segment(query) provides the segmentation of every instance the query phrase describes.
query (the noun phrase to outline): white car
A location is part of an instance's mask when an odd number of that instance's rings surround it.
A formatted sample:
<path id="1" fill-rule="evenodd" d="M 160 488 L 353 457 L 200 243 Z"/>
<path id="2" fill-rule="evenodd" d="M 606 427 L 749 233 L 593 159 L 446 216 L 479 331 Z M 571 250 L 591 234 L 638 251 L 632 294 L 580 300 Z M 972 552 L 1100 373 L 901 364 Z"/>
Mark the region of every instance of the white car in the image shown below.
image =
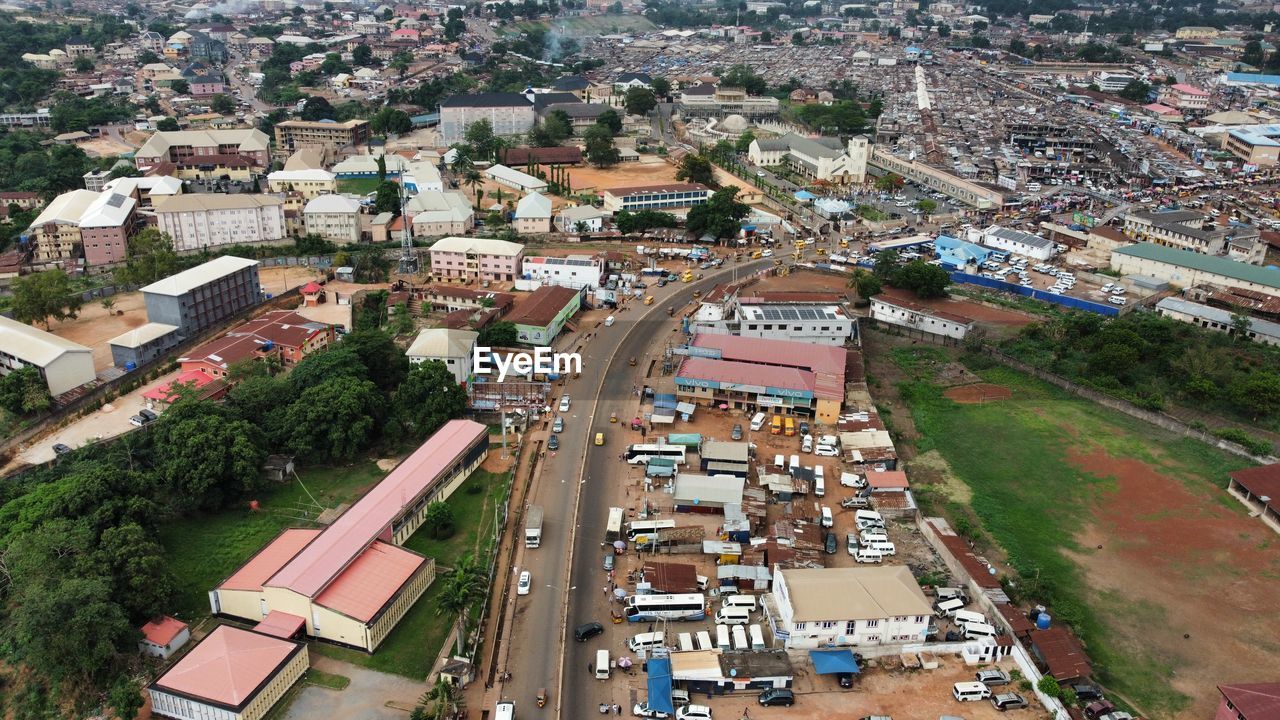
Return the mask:
<path id="1" fill-rule="evenodd" d="M 1108 298 L 1108 302 L 1114 305 L 1122 306 L 1128 304 L 1125 298 L 1118 296 L 1112 296 Z"/>
<path id="2" fill-rule="evenodd" d="M 559 412 L 564 413 L 569 411 L 571 402 L 570 396 L 566 394 L 561 397 L 559 405 Z"/>
<path id="3" fill-rule="evenodd" d="M 648 703 L 638 703 L 633 706 L 632 714 L 637 717 L 648 718 L 666 719 L 671 717 L 668 713 L 650 709 Z"/>
<path id="4" fill-rule="evenodd" d="M 517 585 L 517 595 L 523 596 L 530 593 L 532 580 L 530 571 L 521 571 Z"/>
<path id="5" fill-rule="evenodd" d="M 773 250 L 771 249 L 766 249 L 762 251 L 762 257 L 772 257 L 773 255 Z"/>
<path id="6" fill-rule="evenodd" d="M 836 447 L 829 445 L 819 445 L 814 449 L 814 454 L 819 457 L 839 457 L 839 452 Z"/>
<path id="7" fill-rule="evenodd" d="M 676 716 L 677 720 L 711 720 L 712 716 L 712 711 L 710 707 L 702 705 L 691 704 L 677 709 Z"/>

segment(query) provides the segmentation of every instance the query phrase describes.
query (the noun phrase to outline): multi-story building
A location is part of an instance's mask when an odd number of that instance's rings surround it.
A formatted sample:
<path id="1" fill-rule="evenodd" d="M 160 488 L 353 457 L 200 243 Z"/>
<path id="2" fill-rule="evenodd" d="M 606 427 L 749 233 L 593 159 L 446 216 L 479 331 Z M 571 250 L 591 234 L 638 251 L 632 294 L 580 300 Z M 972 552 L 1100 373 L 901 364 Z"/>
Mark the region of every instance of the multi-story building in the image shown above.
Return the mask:
<path id="1" fill-rule="evenodd" d="M 422 329 L 406 353 L 412 365 L 431 361 L 443 363 L 459 384 L 468 382 L 472 373 L 473 353 L 479 334 L 473 331 L 442 328 Z"/>
<path id="2" fill-rule="evenodd" d="M 1136 76 L 1123 73 L 1099 72 L 1095 78 L 1094 82 L 1102 92 L 1115 93 L 1125 89 L 1130 83 L 1138 79 Z"/>
<path id="3" fill-rule="evenodd" d="M 600 232 L 603 227 L 603 213 L 592 205 L 580 205 L 563 209 L 556 217 L 556 225 L 559 232 L 569 233 L 582 232 L 591 233 Z"/>
<path id="4" fill-rule="evenodd" d="M 1029 233 L 996 225 L 993 225 L 982 231 L 983 242 L 988 246 L 1039 260 L 1047 260 L 1052 257 L 1054 250 L 1054 244 L 1051 240 Z"/>
<path id="5" fill-rule="evenodd" d="M 958 339 L 963 339 L 975 323 L 971 318 L 921 305 L 904 298 L 880 294 L 871 298 L 871 317 L 880 322 L 918 332 Z"/>
<path id="6" fill-rule="evenodd" d="M 869 165 L 889 173 L 893 173 L 947 195 L 951 198 L 978 209 L 998 209 L 1004 205 L 1004 192 L 998 187 L 962 178 L 947 170 L 918 161 L 895 156 L 888 150 L 878 145 L 872 147 Z"/>
<path id="7" fill-rule="evenodd" d="M 405 212 L 409 219 L 415 237 L 423 237 L 460 235 L 470 231 L 474 225 L 474 211 L 471 204 L 462 193 L 454 191 L 428 191 L 421 191 L 406 203 Z"/>
<path id="8" fill-rule="evenodd" d="M 1156 304 L 1156 311 L 1160 315 L 1208 329 L 1247 339 L 1269 345 L 1280 345 L 1280 323 L 1253 318 L 1244 314 L 1244 326 L 1240 327 L 1236 321 L 1240 314 L 1175 297 L 1165 297 Z"/>
<path id="9" fill-rule="evenodd" d="M 777 119 L 779 112 L 779 102 L 776 98 L 751 96 L 742 88 L 721 87 L 705 84 L 692 87 L 681 92 L 677 107 L 683 117 L 687 118 L 700 117 L 723 118 L 730 115 L 739 115 L 748 120 Z"/>
<path id="10" fill-rule="evenodd" d="M 27 231 L 34 244 L 34 258 L 40 262 L 67 262 L 79 257 L 81 253 L 81 234 L 79 222 L 89 206 L 97 199 L 99 194 L 88 190 L 74 190 L 57 196 L 37 217 Z"/>
<path id="11" fill-rule="evenodd" d="M 1161 86 L 1158 93 L 1157 100 L 1160 104 L 1180 110 L 1185 114 L 1196 115 L 1208 112 L 1210 93 L 1196 87 L 1182 83 Z"/>
<path id="12" fill-rule="evenodd" d="M 471 282 L 487 280 L 492 281 L 514 281 L 521 273 L 524 245 L 512 242 L 487 238 L 461 237 L 443 237 L 429 248 L 432 273 L 435 277 L 451 281 Z"/>
<path id="13" fill-rule="evenodd" d="M 262 294 L 257 261 L 231 256 L 223 256 L 141 288 L 149 321 L 175 326 L 182 337 L 187 338 L 195 336 L 203 330 L 260 302 Z"/>
<path id="14" fill-rule="evenodd" d="M 775 139 L 757 139 L 750 142 L 749 157 L 754 164 L 764 166 L 785 165 L 791 170 L 808 178 L 841 184 L 860 183 L 865 182 L 869 148 L 868 141 L 863 137 L 852 138 L 845 144 L 837 138 L 827 137 L 809 138 L 792 133 Z"/>
<path id="15" fill-rule="evenodd" d="M 600 288 L 600 280 L 604 270 L 602 259 L 584 255 L 571 255 L 566 257 L 524 257 L 522 265 L 522 275 L 545 284 L 562 286 L 577 290 L 584 288 Z"/>
<path id="16" fill-rule="evenodd" d="M 1173 210 L 1169 211 L 1139 211 L 1126 214 L 1123 228 L 1125 233 L 1136 240 L 1153 243 L 1209 255 L 1228 256 L 1238 261 L 1261 266 L 1265 257 L 1266 245 L 1261 239 L 1259 231 L 1252 226 L 1238 225 L 1206 225 L 1206 217 L 1194 211 Z"/>
<path id="17" fill-rule="evenodd" d="M 252 128 L 246 129 L 171 131 L 155 132 L 134 155 L 135 167 L 144 172 L 162 163 L 173 163 L 178 167 L 181 177 L 187 178 L 182 172 L 196 170 L 192 177 L 197 177 L 199 166 L 225 164 L 234 159 L 245 161 L 254 170 L 261 174 L 269 165 L 269 137 L 260 130 Z"/>
<path id="18" fill-rule="evenodd" d="M 270 173 L 267 177 L 269 191 L 273 193 L 289 193 L 296 192 L 304 198 L 309 200 L 325 194 L 335 193 L 337 188 L 336 176 L 331 172 L 321 169 L 309 169 L 305 170 L 281 170 Z"/>
<path id="19" fill-rule="evenodd" d="M 317 122 L 297 120 L 291 120 L 279 123 L 274 128 L 276 152 L 287 156 L 300 148 L 323 148 L 331 152 L 349 146 L 357 146 L 367 143 L 369 136 L 369 125 L 367 120 L 353 119 L 343 122 Z"/>
<path id="20" fill-rule="evenodd" d="M 533 104 L 526 96 L 515 93 L 479 93 L 455 95 L 440 103 L 440 124 L 441 142 L 446 145 L 462 141 L 467 127 L 478 120 L 484 119 L 490 122 L 497 136 L 513 136 L 525 134 L 534 126 L 536 116 Z"/>
<path id="21" fill-rule="evenodd" d="M 137 202 L 140 210 L 151 210 L 159 202 L 183 192 L 183 183 L 175 177 L 163 175 L 136 177 L 123 177 L 108 181 L 104 186 L 102 190 L 132 197 Z"/>
<path id="22" fill-rule="evenodd" d="M 857 335 L 857 321 L 845 309 L 845 298 L 832 293 L 788 292 L 733 292 L 731 288 L 719 286 L 703 298 L 690 321 L 693 333 L 726 334 L 752 338 L 786 340 L 822 345 L 842 346 Z"/>
<path id="23" fill-rule="evenodd" d="M 204 75 L 195 77 L 188 81 L 190 94 L 195 97 L 205 98 L 224 93 L 226 89 L 225 84 L 222 78 L 208 75 Z"/>
<path id="24" fill-rule="evenodd" d="M 307 234 L 318 235 L 331 242 L 354 244 L 361 240 L 360 202 L 343 195 L 330 194 L 317 197 L 309 201 L 302 212 Z"/>
<path id="25" fill-rule="evenodd" d="M 51 395 L 57 396 L 94 380 L 96 376 L 92 351 L 88 348 L 60 337 L 0 315 L 0 377 L 25 367 L 32 367 L 40 372 Z"/>
<path id="26" fill-rule="evenodd" d="M 1280 272 L 1218 256 L 1213 256 L 1151 243 L 1136 243 L 1111 251 L 1110 269 L 1123 274 L 1144 275 L 1162 280 L 1178 287 L 1187 288 L 1203 284 L 1211 284 L 1252 291 L 1271 296 L 1280 296 Z"/>
<path id="27" fill-rule="evenodd" d="M 685 208 L 706 203 L 712 194 L 710 189 L 700 183 L 672 184 L 613 188 L 604 190 L 602 196 L 604 209 L 614 213 L 623 211 L 634 212 L 645 210 L 663 210 L 671 208 Z"/>
<path id="28" fill-rule="evenodd" d="M 902 565 L 838 568 L 785 568 L 775 565 L 773 591 L 766 599 L 765 611 L 775 636 L 783 640 L 787 648 L 808 649 L 843 645 L 852 646 L 892 645 L 925 642 L 933 610 L 908 568 Z"/>
<path id="29" fill-rule="evenodd" d="M 126 259 L 128 238 L 134 232 L 137 222 L 136 208 L 138 203 L 132 197 L 112 192 L 103 192 L 87 207 L 79 222 L 84 257 L 88 266 L 122 262 Z"/>
<path id="30" fill-rule="evenodd" d="M 518 339 L 521 343 L 540 346 L 549 346 L 562 330 L 571 317 L 581 308 L 582 292 L 570 288 L 553 285 L 544 285 L 533 292 L 529 297 L 507 316 L 504 320 L 515 325 Z"/>
<path id="31" fill-rule="evenodd" d="M 1280 162 L 1280 124 L 1268 125 L 1243 125 L 1230 128 L 1224 136 L 1223 148 L 1246 163 L 1261 167 L 1271 167 Z"/>
<path id="32" fill-rule="evenodd" d="M 226 245 L 287 241 L 283 203 L 280 198 L 269 195 L 239 194 L 187 194 L 168 199 L 155 207 L 159 229 L 173 237 L 174 249 L 178 251 L 194 251 Z"/>
<path id="33" fill-rule="evenodd" d="M 515 216 L 515 227 L 518 233 L 534 234 L 547 233 L 551 231 L 552 204 L 550 199 L 540 193 L 533 192 L 520 199 L 516 205 Z"/>

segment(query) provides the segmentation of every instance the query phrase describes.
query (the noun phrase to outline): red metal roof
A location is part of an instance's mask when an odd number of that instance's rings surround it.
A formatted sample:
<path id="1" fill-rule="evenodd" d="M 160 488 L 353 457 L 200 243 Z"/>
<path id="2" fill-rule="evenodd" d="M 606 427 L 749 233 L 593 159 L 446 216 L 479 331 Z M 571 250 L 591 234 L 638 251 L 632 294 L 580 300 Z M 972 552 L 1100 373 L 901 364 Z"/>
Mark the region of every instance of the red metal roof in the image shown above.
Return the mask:
<path id="1" fill-rule="evenodd" d="M 254 631 L 275 637 L 288 639 L 294 636 L 305 624 L 305 619 L 299 616 L 279 611 L 271 610 L 265 618 L 254 627 Z"/>
<path id="2" fill-rule="evenodd" d="M 312 281 L 303 286 L 300 291 L 303 294 L 317 294 L 323 290 L 323 287 Z"/>
<path id="3" fill-rule="evenodd" d="M 260 591 L 267 580 L 299 553 L 303 548 L 320 534 L 320 530 L 314 529 L 288 528 L 283 531 L 225 580 L 218 588 L 228 590 Z"/>
<path id="4" fill-rule="evenodd" d="M 143 392 L 144 398 L 165 402 L 172 402 L 178 396 L 173 386 L 189 384 L 198 390 L 218 380 L 207 374 L 193 370 L 182 373 L 172 381 L 160 384 Z"/>
<path id="5" fill-rule="evenodd" d="M 316 599 L 317 604 L 366 623 L 372 620 L 410 578 L 428 561 L 425 557 L 390 544 L 378 541 L 369 547 L 325 588 Z"/>
<path id="6" fill-rule="evenodd" d="M 236 708 L 248 703 L 263 684 L 278 672 L 281 667 L 299 651 L 305 652 L 304 645 L 225 625 L 220 625 L 153 684 L 154 688 L 208 701 L 227 707 Z"/>
<path id="7" fill-rule="evenodd" d="M 1089 677 L 1092 673 L 1092 667 L 1089 659 L 1078 639 L 1067 630 L 1061 627 L 1054 627 L 1044 630 L 1032 630 L 1029 634 L 1033 652 L 1044 664 L 1049 674 L 1060 681 Z"/>
<path id="8" fill-rule="evenodd" d="M 179 363 L 207 363 L 219 368 L 226 369 L 238 362 L 255 357 L 260 351 L 264 351 L 266 340 L 248 335 L 227 335 L 201 345 L 179 358 Z"/>
<path id="9" fill-rule="evenodd" d="M 703 348 L 712 348 L 720 350 L 722 359 L 783 367 L 802 368 L 814 373 L 827 373 L 843 377 L 845 360 L 845 350 L 839 347 L 780 340 L 752 338 L 719 334 L 698 334 L 692 341 L 691 346 Z"/>
<path id="10" fill-rule="evenodd" d="M 1274 511 L 1280 512 L 1280 463 L 1244 469 L 1229 473 L 1229 477 L 1244 488 L 1252 495 L 1259 498 L 1268 497 L 1266 505 Z"/>
<path id="11" fill-rule="evenodd" d="M 270 312 L 247 322 L 229 331 L 228 337 L 248 336 L 288 347 L 301 347 L 305 342 L 318 334 L 328 332 L 328 326 L 288 310 L 280 310 Z"/>
<path id="12" fill-rule="evenodd" d="M 741 385 L 773 387 L 791 390 L 801 390 L 815 393 L 815 377 L 813 373 L 795 368 L 774 366 L 697 357 L 686 357 L 676 374 L 681 377 Z"/>
<path id="13" fill-rule="evenodd" d="M 866 474 L 867 480 L 870 487 L 874 489 L 905 489 L 910 487 L 906 473 L 902 471 L 884 471 L 880 472 L 870 472 Z"/>
<path id="14" fill-rule="evenodd" d="M 289 589 L 306 597 L 315 598 L 348 566 L 410 505 L 435 482 L 439 475 L 474 443 L 488 435 L 487 426 L 468 420 L 452 420 L 433 435 L 377 485 L 347 510 L 264 584 Z"/>
<path id="15" fill-rule="evenodd" d="M 166 646 L 179 634 L 188 627 L 185 623 L 172 617 L 163 616 L 145 623 L 141 630 L 146 641 L 157 646 Z"/>
<path id="16" fill-rule="evenodd" d="M 509 322 L 538 327 L 544 327 L 550 324 L 563 309 L 572 302 L 580 303 L 578 291 L 563 286 L 544 285 L 537 289 L 505 319 Z"/>
<path id="17" fill-rule="evenodd" d="M 1001 586 L 997 577 L 989 572 L 986 565 L 978 559 L 971 549 L 967 540 L 953 533 L 944 533 L 938 525 L 932 521 L 928 521 L 934 529 L 936 534 L 951 553 L 964 568 L 972 580 L 980 587 L 986 589 L 1000 589 Z"/>
<path id="18" fill-rule="evenodd" d="M 1218 689 L 1244 720 L 1273 720 L 1280 717 L 1280 683 L 1260 683 L 1256 684 L 1241 684 L 1219 685 Z"/>

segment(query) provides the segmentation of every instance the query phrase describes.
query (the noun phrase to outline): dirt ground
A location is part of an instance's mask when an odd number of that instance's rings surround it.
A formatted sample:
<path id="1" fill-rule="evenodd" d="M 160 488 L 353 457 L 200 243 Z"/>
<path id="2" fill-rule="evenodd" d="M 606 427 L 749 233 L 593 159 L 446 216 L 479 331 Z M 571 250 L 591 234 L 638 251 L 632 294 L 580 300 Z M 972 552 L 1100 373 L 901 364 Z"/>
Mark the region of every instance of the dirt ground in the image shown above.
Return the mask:
<path id="1" fill-rule="evenodd" d="M 991 401 L 1007 400 L 1013 396 L 1011 390 L 1002 386 L 984 383 L 950 388 L 944 392 L 944 396 L 956 402 L 963 403 L 981 403 Z"/>
<path id="2" fill-rule="evenodd" d="M 1037 321 L 1035 317 L 1016 311 L 992 307 L 971 301 L 951 299 L 921 299 L 910 293 L 891 292 L 887 295 L 900 297 L 911 302 L 937 310 L 948 312 L 968 317 L 979 322 L 1002 326 L 1021 327 Z"/>
<path id="3" fill-rule="evenodd" d="M 765 276 L 751 286 L 752 290 L 774 292 L 830 292 L 848 296 L 850 292 L 846 278 L 825 273 L 802 269 L 781 277 L 773 275 Z"/>
<path id="4" fill-rule="evenodd" d="M 1217 702 L 1216 683 L 1274 682 L 1278 648 L 1272 632 L 1247 629 L 1275 628 L 1280 621 L 1280 557 L 1275 552 L 1276 534 L 1261 522 L 1249 517 L 1233 498 L 1215 492 L 1216 502 L 1138 460 L 1112 458 L 1101 450 L 1090 454 L 1069 456 L 1073 464 L 1096 475 L 1113 477 L 1117 488 L 1097 507 L 1095 524 L 1081 529 L 1080 547 L 1092 549 L 1076 558 L 1089 584 L 1104 598 L 1113 594 L 1127 612 L 1102 615 L 1118 645 L 1140 646 L 1172 671 L 1171 686 L 1193 699 L 1178 718 L 1209 718 Z"/>
<path id="5" fill-rule="evenodd" d="M 89 157 L 103 157 L 118 156 L 135 151 L 136 147 L 117 142 L 105 135 L 97 139 L 76 143 Z"/>
<path id="6" fill-rule="evenodd" d="M 114 304 L 110 312 L 95 300 L 82 306 L 78 318 L 50 324 L 50 330 L 58 336 L 90 348 L 93 352 L 95 370 L 99 372 L 113 365 L 108 341 L 121 334 L 145 324 L 147 320 L 142 294 L 135 292 L 113 296 Z"/>
<path id="7" fill-rule="evenodd" d="M 586 191 L 602 191 L 609 188 L 677 182 L 675 178 L 676 166 L 657 156 L 641 156 L 640 161 L 633 163 L 625 163 L 606 168 L 597 168 L 587 165 L 570 168 L 569 175 L 574 189 Z"/>

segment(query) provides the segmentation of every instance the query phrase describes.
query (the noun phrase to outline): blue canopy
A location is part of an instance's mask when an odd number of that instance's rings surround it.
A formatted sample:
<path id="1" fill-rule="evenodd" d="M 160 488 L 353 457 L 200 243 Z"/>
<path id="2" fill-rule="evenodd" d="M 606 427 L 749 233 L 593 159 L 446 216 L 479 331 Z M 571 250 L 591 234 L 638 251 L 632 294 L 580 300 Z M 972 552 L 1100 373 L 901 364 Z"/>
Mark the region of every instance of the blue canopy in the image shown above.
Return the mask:
<path id="1" fill-rule="evenodd" d="M 670 660 L 665 658 L 660 659 L 654 658 L 647 661 L 647 683 L 648 705 L 651 710 L 673 714 L 675 712 L 672 695 L 672 674 Z"/>
<path id="2" fill-rule="evenodd" d="M 677 405 L 676 395 L 674 394 L 659 393 L 654 396 L 654 407 L 657 408 L 675 409 Z"/>
<path id="3" fill-rule="evenodd" d="M 860 670 L 852 651 L 847 649 L 838 650 L 810 650 L 810 657 L 817 674 L 858 673 Z"/>

